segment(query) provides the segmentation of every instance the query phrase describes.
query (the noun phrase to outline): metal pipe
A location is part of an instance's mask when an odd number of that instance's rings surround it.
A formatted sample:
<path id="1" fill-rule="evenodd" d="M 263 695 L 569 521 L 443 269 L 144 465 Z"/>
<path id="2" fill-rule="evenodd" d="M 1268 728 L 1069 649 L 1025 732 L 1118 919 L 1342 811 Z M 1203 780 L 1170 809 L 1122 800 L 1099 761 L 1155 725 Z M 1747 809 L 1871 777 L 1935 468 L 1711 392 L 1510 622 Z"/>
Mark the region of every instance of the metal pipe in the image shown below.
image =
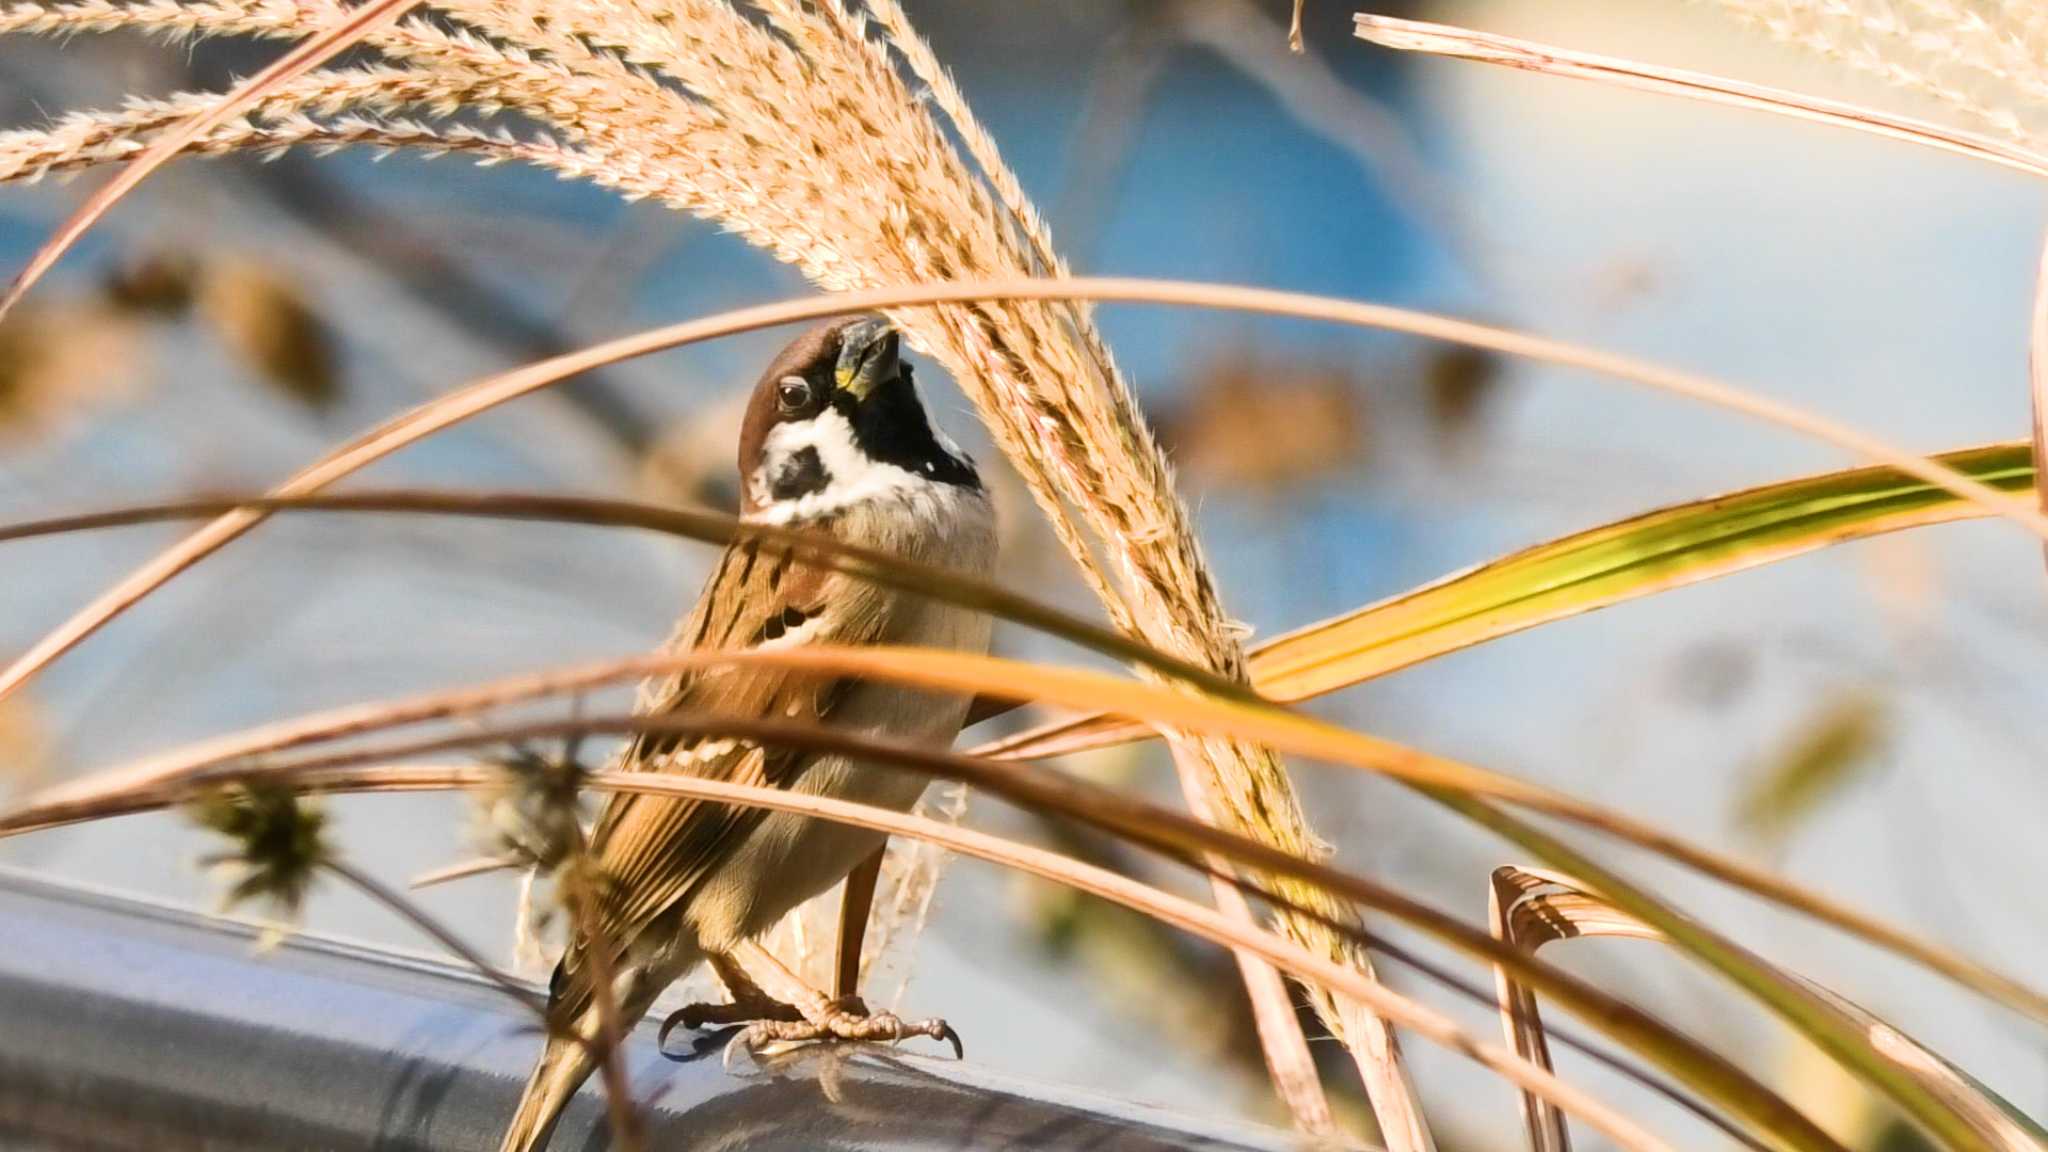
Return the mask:
<path id="1" fill-rule="evenodd" d="M 493 1150 L 538 1044 L 529 1020 L 474 976 L 454 966 L 301 935 L 259 952 L 255 929 L 188 912 L 0 870 L 0 1149 L 334 1149 Z M 728 1073 L 717 1055 L 682 1062 L 656 1052 L 652 1024 L 643 1024 L 628 1046 L 652 1146 L 659 1149 L 1007 1149 L 1145 1152 L 1275 1149 L 1295 1146 L 1284 1134 L 1195 1124 L 1159 1111 L 1070 1099 L 949 1061 L 870 1052 L 844 1057 L 819 1048 L 766 1067 L 740 1057 Z M 602 1099 L 586 1088 L 554 1137 L 557 1152 L 593 1152 L 608 1146 Z"/>

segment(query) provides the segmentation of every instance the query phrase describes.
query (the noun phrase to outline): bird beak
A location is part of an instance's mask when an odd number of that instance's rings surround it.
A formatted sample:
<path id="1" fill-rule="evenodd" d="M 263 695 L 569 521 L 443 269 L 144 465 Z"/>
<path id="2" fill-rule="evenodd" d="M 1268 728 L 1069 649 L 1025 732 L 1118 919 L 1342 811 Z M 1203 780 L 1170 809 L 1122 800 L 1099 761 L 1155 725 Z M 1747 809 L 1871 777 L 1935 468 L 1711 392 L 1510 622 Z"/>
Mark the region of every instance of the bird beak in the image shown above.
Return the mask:
<path id="1" fill-rule="evenodd" d="M 883 319 L 868 319 L 849 326 L 843 334 L 835 372 L 835 383 L 839 389 L 852 395 L 857 401 L 864 400 L 877 384 L 895 375 L 900 367 L 900 336 L 893 326 Z"/>

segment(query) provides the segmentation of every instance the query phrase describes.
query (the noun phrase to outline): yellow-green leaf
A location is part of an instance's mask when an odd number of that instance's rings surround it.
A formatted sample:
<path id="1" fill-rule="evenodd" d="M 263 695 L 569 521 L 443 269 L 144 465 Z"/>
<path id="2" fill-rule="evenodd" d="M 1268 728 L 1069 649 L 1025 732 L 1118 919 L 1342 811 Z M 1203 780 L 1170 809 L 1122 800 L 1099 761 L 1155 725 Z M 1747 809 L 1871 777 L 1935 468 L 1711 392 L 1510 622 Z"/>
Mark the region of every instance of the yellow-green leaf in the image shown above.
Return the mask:
<path id="1" fill-rule="evenodd" d="M 1785 746 L 1772 755 L 1741 790 L 1736 800 L 1736 820 L 1742 828 L 1765 844 L 1778 845 L 1829 802 L 1849 789 L 1875 762 L 1885 743 L 1886 710 L 1880 698 L 1861 690 L 1829 700 L 1802 721 Z"/>
<path id="2" fill-rule="evenodd" d="M 1547 542 L 1401 595 L 1274 639 L 1253 652 L 1250 667 L 1256 688 L 1269 699 L 1292 702 L 1328 693 L 1422 661 L 1535 626 L 1871 535 L 1987 514 L 1981 507 L 1887 467 L 1841 471 L 1754 488 L 1667 508 Z M 1026 757 L 1066 754 L 1148 737 L 1150 730 L 1098 714 L 1044 726 L 977 749 L 980 754 Z M 2028 441 L 2012 441 L 1942 454 L 1937 461 L 2003 491 L 2025 492 L 2034 481 Z"/>

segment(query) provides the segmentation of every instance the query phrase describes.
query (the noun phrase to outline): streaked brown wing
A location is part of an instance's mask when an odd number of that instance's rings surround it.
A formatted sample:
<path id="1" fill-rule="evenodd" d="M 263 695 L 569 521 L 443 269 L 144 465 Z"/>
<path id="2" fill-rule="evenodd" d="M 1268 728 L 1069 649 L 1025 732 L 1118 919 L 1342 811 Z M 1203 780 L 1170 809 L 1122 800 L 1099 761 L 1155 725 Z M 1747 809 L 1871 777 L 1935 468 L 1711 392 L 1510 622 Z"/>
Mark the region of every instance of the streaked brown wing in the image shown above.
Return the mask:
<path id="1" fill-rule="evenodd" d="M 777 549 L 743 541 L 727 551 L 698 604 L 669 645 L 678 650 L 745 648 L 772 641 L 861 645 L 883 641 L 894 593 L 875 584 L 793 562 Z M 722 847 L 761 820 L 762 810 L 698 801 L 622 793 L 613 795 L 594 829 L 591 847 L 615 897 L 605 902 L 599 925 L 614 948 L 620 948 L 687 892 L 721 856 Z M 689 714 L 694 717 L 777 718 L 803 723 L 826 723 L 845 694 L 842 680 L 817 676 L 795 676 L 764 670 L 719 669 L 673 677 L 643 689 L 640 712 Z M 784 786 L 800 773 L 807 754 L 728 741 L 685 739 L 650 732 L 633 742 L 620 766 L 626 770 L 668 772 L 754 785 Z M 562 963 L 565 975 L 581 965 L 578 947 Z"/>

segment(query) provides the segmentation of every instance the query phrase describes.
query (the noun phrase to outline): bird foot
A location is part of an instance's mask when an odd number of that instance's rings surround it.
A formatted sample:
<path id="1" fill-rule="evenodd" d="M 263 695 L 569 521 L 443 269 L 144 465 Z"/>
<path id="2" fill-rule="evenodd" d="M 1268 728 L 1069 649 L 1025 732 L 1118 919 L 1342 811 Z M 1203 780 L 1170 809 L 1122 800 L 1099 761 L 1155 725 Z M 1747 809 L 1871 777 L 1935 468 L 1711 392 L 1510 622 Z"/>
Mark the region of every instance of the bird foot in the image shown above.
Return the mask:
<path id="1" fill-rule="evenodd" d="M 925 1037 L 950 1044 L 957 1060 L 964 1058 L 964 1046 L 957 1032 L 942 1018 L 906 1021 L 892 1013 L 870 1013 L 856 995 L 828 1002 L 824 1010 L 810 1019 L 757 1019 L 736 1035 L 727 1049 L 728 1061 L 734 1049 L 756 1050 L 765 1045 L 819 1041 L 892 1044 L 913 1037 Z"/>
<path id="2" fill-rule="evenodd" d="M 764 1022 L 801 1023 L 804 1018 L 800 1010 L 794 1006 L 763 995 L 740 997 L 729 1003 L 698 1002 L 686 1005 L 672 1013 L 665 1019 L 658 1033 L 658 1044 L 665 1046 L 670 1033 L 678 1026 L 693 1031 L 705 1028 Z"/>

